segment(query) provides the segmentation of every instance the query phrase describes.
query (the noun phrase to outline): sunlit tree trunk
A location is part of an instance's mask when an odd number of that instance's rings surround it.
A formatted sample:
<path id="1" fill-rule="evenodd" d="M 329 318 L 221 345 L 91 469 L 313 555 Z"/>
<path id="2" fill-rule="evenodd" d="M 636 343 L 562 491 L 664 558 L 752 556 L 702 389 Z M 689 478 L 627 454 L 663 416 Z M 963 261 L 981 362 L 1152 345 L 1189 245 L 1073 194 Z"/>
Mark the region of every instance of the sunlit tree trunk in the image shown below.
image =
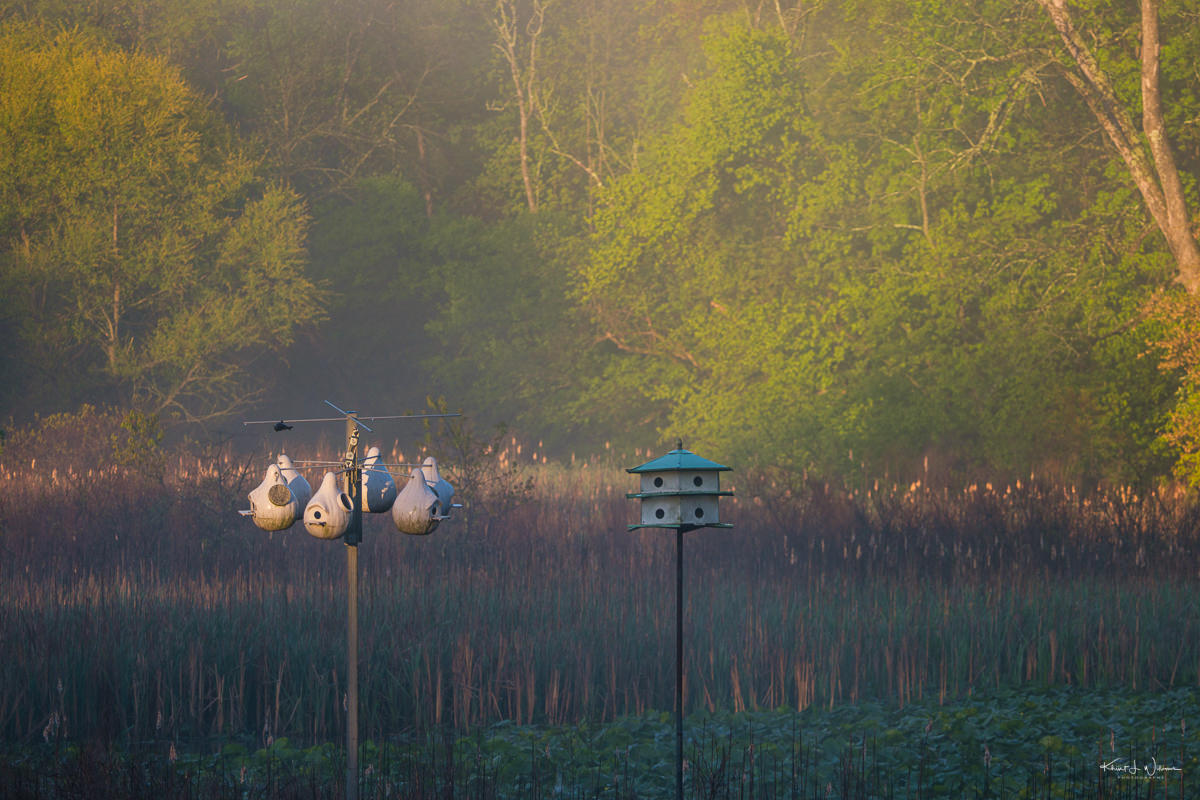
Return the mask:
<path id="1" fill-rule="evenodd" d="M 1074 22 L 1064 0 L 1038 0 L 1064 41 L 1075 68 L 1065 70 L 1066 76 L 1085 101 L 1125 163 L 1154 221 L 1164 236 L 1177 264 L 1177 279 L 1192 295 L 1200 291 L 1200 246 L 1192 229 L 1185 194 L 1166 134 L 1159 84 L 1159 0 L 1141 0 L 1141 60 L 1142 138 L 1135 129 L 1130 112 L 1117 96 L 1107 75 L 1100 66 Z"/>

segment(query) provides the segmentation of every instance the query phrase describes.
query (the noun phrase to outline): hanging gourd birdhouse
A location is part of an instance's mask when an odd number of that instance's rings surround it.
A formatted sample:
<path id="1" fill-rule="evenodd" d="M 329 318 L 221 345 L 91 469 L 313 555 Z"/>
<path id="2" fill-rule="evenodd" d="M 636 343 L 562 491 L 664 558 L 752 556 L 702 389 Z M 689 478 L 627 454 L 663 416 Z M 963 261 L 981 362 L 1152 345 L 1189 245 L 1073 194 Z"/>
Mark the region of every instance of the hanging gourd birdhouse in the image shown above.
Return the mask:
<path id="1" fill-rule="evenodd" d="M 279 531 L 288 529 L 302 512 L 304 506 L 299 499 L 290 489 L 279 467 L 273 463 L 268 468 L 262 483 L 249 493 L 250 508 L 249 515 L 256 526 L 265 531 Z"/>
<path id="2" fill-rule="evenodd" d="M 303 518 L 304 525 L 309 534 L 318 539 L 337 539 L 342 537 L 350 526 L 354 505 L 349 495 L 341 488 L 334 472 L 326 472 L 322 483 L 305 508 Z"/>
<path id="3" fill-rule="evenodd" d="M 420 467 L 414 467 L 406 484 L 399 492 L 391 508 L 392 519 L 399 531 L 412 535 L 428 535 L 436 528 L 442 518 L 437 513 L 439 501 L 438 495 L 428 484 L 424 473 Z"/>
<path id="4" fill-rule="evenodd" d="M 362 494 L 363 510 L 372 513 L 384 513 L 390 511 L 397 495 L 397 488 L 394 478 L 381 463 L 382 459 L 378 446 L 371 446 L 363 463 L 362 476 Z"/>
<path id="5" fill-rule="evenodd" d="M 628 525 L 629 530 L 650 527 L 690 530 L 705 527 L 731 528 L 731 524 L 721 522 L 719 516 L 719 497 L 732 496 L 733 492 L 720 490 L 719 474 L 732 468 L 710 461 L 684 449 L 679 441 L 677 449 L 644 464 L 626 471 L 640 476 L 640 490 L 626 496 L 640 501 L 640 523 Z"/>

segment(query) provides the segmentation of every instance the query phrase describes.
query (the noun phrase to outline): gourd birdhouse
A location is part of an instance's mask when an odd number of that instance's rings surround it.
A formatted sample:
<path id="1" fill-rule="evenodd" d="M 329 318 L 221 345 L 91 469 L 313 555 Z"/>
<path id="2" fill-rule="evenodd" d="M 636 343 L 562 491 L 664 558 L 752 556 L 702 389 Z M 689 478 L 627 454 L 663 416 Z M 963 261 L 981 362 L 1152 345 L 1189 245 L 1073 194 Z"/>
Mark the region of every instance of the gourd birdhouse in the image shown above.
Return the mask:
<path id="1" fill-rule="evenodd" d="M 629 530 L 650 527 L 656 527 L 688 530 L 705 527 L 731 528 L 732 524 L 720 522 L 718 501 L 721 496 L 732 496 L 733 492 L 720 490 L 719 473 L 732 469 L 703 458 L 683 448 L 680 441 L 676 449 L 645 464 L 626 470 L 640 476 L 640 491 L 626 494 L 628 498 L 639 500 L 641 505 L 640 523 L 628 525 Z"/>
<path id="2" fill-rule="evenodd" d="M 262 483 L 248 494 L 251 508 L 249 514 L 257 527 L 265 531 L 279 531 L 288 529 L 302 512 L 304 506 L 290 489 L 279 467 L 273 463 L 268 469 Z"/>
<path id="3" fill-rule="evenodd" d="M 329 540 L 341 538 L 350 526 L 354 505 L 349 495 L 342 490 L 334 472 L 326 472 L 322 483 L 305 508 L 303 518 L 304 525 L 309 534 L 316 538 Z"/>
<path id="4" fill-rule="evenodd" d="M 394 479 L 385 467 L 381 465 L 381 455 L 378 447 L 371 446 L 363 463 L 362 476 L 362 487 L 363 510 L 372 513 L 384 513 L 390 511 L 397 495 L 397 487 Z"/>
<path id="5" fill-rule="evenodd" d="M 400 532 L 412 535 L 429 535 L 437 526 L 442 518 L 437 515 L 439 497 L 426 481 L 425 475 L 421 468 L 414 467 L 406 484 L 399 492 L 391 508 L 392 519 Z"/>

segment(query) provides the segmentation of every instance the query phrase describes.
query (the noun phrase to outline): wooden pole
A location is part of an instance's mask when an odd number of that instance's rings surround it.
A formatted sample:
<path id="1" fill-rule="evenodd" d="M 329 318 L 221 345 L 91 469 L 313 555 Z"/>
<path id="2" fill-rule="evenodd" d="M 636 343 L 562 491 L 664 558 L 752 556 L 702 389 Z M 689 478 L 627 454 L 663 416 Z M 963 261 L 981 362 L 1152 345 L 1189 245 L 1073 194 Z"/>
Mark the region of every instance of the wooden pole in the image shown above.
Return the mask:
<path id="1" fill-rule="evenodd" d="M 357 621 L 358 567 L 357 560 L 358 550 L 357 545 L 347 544 L 348 605 L 347 656 L 348 661 L 346 734 L 347 746 L 346 793 L 347 800 L 357 800 L 358 796 L 358 675 L 357 660 L 358 638 Z"/>
<path id="2" fill-rule="evenodd" d="M 361 471 L 357 466 L 358 428 L 353 412 L 347 418 L 347 449 L 344 463 L 345 473 L 345 489 L 351 500 L 351 521 L 344 538 L 347 548 L 348 619 L 347 624 L 347 642 L 346 791 L 346 800 L 358 800 L 358 584 L 358 547 L 362 533 L 362 496 Z"/>

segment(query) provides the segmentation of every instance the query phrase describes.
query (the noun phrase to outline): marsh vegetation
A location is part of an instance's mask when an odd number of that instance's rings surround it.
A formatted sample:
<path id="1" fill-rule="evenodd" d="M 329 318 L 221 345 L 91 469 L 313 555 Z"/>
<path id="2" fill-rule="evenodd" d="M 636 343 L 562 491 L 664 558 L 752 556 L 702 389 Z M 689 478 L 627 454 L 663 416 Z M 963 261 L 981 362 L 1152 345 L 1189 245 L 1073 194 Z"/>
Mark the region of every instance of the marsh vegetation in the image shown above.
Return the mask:
<path id="1" fill-rule="evenodd" d="M 1008 764 L 1011 793 L 1053 760 L 1058 777 L 1095 790 L 1101 753 L 1138 756 L 1151 746 L 1193 765 L 1196 737 L 1186 720 L 1200 682 L 1198 511 L 1182 491 L 1083 493 L 1036 481 L 948 490 L 917 484 L 846 488 L 813 483 L 794 487 L 737 474 L 728 513 L 736 528 L 690 533 L 686 551 L 686 699 L 693 769 L 724 770 L 712 786 L 738 786 L 758 775 L 752 796 L 792 796 L 779 787 L 835 784 L 839 773 L 878 782 L 837 796 L 915 796 L 920 765 L 923 796 L 953 796 L 946 775 L 982 787 L 982 747 Z M 64 455 L 47 464 L 24 458 L 25 439 L 11 441 L 0 476 L 5 548 L 0 630 L 11 657 L 0 663 L 0 733 L 11 752 L 40 748 L 98 758 L 89 746 L 135 754 L 183 788 L 249 771 L 281 797 L 303 790 L 305 780 L 336 787 L 338 746 L 345 730 L 345 566 L 339 547 L 294 532 L 266 535 L 233 512 L 257 478 L 255 460 L 225 451 L 154 450 L 156 467 L 88 467 L 88 441 L 122 441 L 116 418 L 97 413 L 87 425 L 46 426 L 36 444 Z M 471 461 L 477 487 L 462 518 L 426 539 L 401 536 L 378 519 L 366 520 L 360 602 L 363 767 L 397 782 L 397 796 L 433 796 L 437 780 L 455 785 L 454 796 L 522 796 L 519 782 L 565 780 L 577 796 L 657 796 L 655 749 L 668 763 L 673 684 L 673 540 L 653 531 L 627 533 L 629 479 L 616 456 L 568 465 L 545 463 L 507 437 Z M 732 764 L 758 752 L 753 767 Z"/>

